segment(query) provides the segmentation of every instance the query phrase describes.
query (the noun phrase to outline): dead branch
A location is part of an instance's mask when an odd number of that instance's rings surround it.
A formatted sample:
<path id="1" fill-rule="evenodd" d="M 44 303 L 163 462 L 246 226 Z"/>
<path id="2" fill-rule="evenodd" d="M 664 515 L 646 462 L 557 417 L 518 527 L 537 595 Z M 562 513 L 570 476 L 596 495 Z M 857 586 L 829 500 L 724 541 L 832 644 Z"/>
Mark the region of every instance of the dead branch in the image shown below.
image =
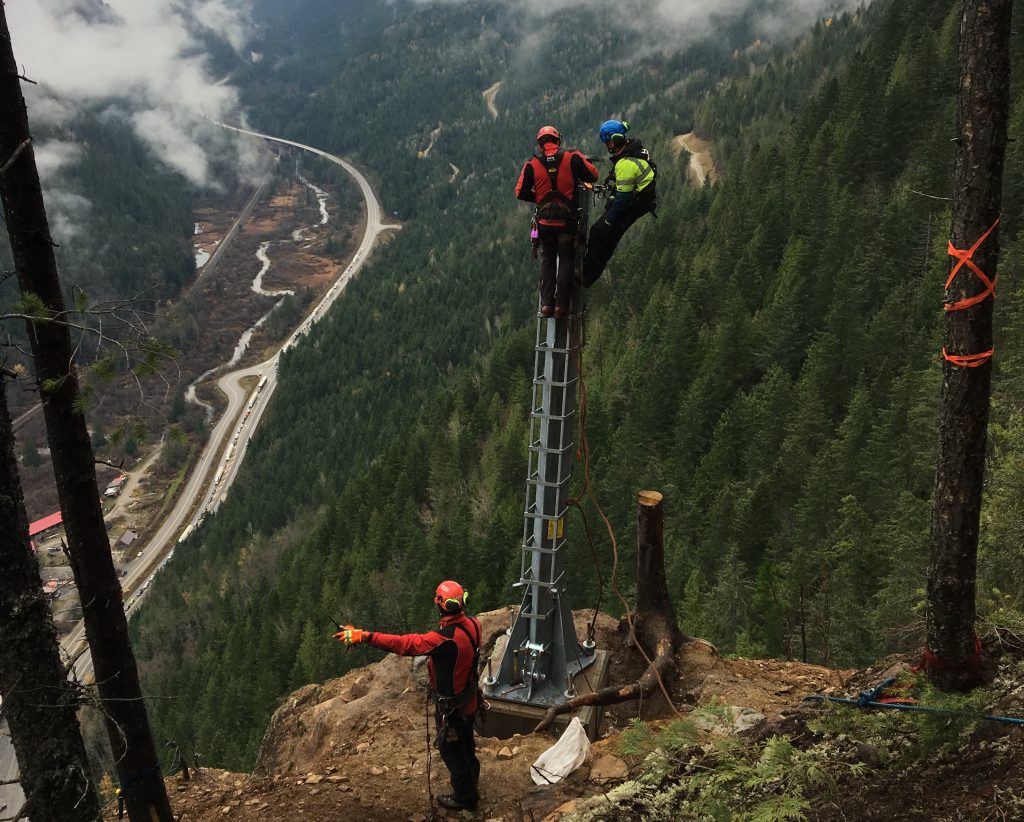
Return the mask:
<path id="1" fill-rule="evenodd" d="M 38 84 L 37 81 L 32 80 L 26 76 L 26 73 L 24 65 L 22 65 L 20 73 L 16 73 L 15 77 L 23 82 L 34 85 Z"/>
<path id="2" fill-rule="evenodd" d="M 32 139 L 29 137 L 19 144 L 13 153 L 4 163 L 0 168 L 0 176 L 5 175 L 8 170 L 22 153 L 31 145 Z"/>
<path id="3" fill-rule="evenodd" d="M 578 708 L 595 705 L 612 705 L 636 699 L 648 698 L 659 689 L 659 679 L 663 682 L 670 679 L 674 672 L 674 662 L 675 646 L 672 638 L 674 625 L 669 625 L 663 622 L 657 626 L 648 622 L 641 629 L 639 638 L 647 645 L 652 662 L 640 679 L 628 685 L 612 685 L 595 692 L 580 695 L 564 703 L 550 707 L 541 722 L 535 727 L 534 732 L 542 732 L 549 729 L 557 716 L 574 711 Z"/>
<path id="4" fill-rule="evenodd" d="M 940 201 L 952 201 L 953 197 L 938 196 L 919 191 L 907 186 L 906 189 L 910 193 L 930 199 Z"/>

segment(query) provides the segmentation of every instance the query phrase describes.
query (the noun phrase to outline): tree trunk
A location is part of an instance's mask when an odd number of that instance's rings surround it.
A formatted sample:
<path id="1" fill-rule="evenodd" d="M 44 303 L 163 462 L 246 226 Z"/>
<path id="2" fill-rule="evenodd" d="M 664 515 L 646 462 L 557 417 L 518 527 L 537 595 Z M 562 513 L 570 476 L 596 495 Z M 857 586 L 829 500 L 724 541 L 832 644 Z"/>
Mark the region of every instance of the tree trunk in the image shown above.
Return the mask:
<path id="1" fill-rule="evenodd" d="M 63 668 L 50 609 L 41 588 L 39 570 L 28 539 L 28 522 L 16 463 L 13 434 L 6 399 L 5 378 L 0 374 L 0 561 L 0 683 L 0 694 L 4 696 L 3 710 L 21 771 L 21 785 L 27 800 L 21 812 L 32 819 L 53 822 L 94 822 L 100 814 L 97 793 L 89 778 L 89 767 L 76 713 L 77 695 Z M 19 809 L 11 807 L 0 816 L 12 816 Z"/>
<path id="2" fill-rule="evenodd" d="M 645 636 L 651 635 L 653 626 L 659 626 L 652 633 L 666 636 L 675 648 L 686 639 L 678 628 L 675 609 L 668 591 L 665 567 L 663 506 L 663 496 L 660 492 L 649 490 L 639 492 L 637 496 L 637 541 L 638 547 L 636 631 Z"/>
<path id="3" fill-rule="evenodd" d="M 36 296 L 43 306 L 39 319 L 27 323 L 72 568 L 81 599 L 84 621 L 107 727 L 129 816 L 133 822 L 173 822 L 141 691 L 135 659 L 129 643 L 119 579 L 114 568 L 97 489 L 94 458 L 85 421 L 63 299 L 28 127 L 28 120 L 4 9 L 0 2 L 0 170 L 0 190 L 21 294 Z"/>
<path id="4" fill-rule="evenodd" d="M 959 84 L 951 242 L 951 279 L 947 282 L 942 400 L 937 467 L 933 501 L 931 552 L 928 577 L 926 669 L 930 680 L 943 690 L 965 690 L 977 683 L 980 663 L 976 653 L 975 616 L 976 560 L 990 396 L 993 301 L 986 279 L 994 283 L 999 249 L 998 232 L 1009 103 L 1009 46 L 1012 0 L 965 0 L 962 7 Z"/>
<path id="5" fill-rule="evenodd" d="M 550 728 L 557 716 L 589 705 L 609 705 L 642 698 L 646 700 L 663 688 L 670 693 L 675 673 L 675 652 L 677 647 L 689 638 L 683 636 L 677 625 L 674 607 L 668 592 L 664 561 L 662 493 L 642 490 L 638 495 L 637 607 L 633 621 L 636 637 L 650 660 L 650 664 L 640 679 L 627 685 L 614 685 L 576 697 L 549 709 L 534 731 L 542 732 Z"/>

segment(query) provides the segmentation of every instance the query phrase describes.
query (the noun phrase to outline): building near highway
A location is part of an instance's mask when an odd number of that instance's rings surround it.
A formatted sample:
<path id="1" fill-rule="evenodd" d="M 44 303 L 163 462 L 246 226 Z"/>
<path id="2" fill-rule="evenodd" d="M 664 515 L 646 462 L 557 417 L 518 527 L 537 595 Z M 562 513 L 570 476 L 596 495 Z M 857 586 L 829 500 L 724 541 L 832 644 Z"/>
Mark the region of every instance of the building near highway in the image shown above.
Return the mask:
<path id="1" fill-rule="evenodd" d="M 62 523 L 62 513 L 59 511 L 41 519 L 29 524 L 29 537 L 33 539 L 37 537 L 44 536 L 56 530 Z"/>
<path id="2" fill-rule="evenodd" d="M 109 497 L 114 497 L 119 495 L 127 478 L 127 474 L 122 474 L 109 483 L 104 492 L 104 496 Z"/>

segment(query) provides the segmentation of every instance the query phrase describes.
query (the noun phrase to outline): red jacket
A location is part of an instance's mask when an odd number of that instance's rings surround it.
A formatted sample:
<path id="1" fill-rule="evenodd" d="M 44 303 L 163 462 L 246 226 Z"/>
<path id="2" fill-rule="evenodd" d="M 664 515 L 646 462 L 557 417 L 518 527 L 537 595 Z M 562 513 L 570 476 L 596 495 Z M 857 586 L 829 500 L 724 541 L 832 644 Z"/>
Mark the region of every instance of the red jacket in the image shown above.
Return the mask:
<path id="1" fill-rule="evenodd" d="M 474 664 L 482 640 L 480 624 L 476 618 L 459 614 L 442 619 L 438 629 L 421 634 L 394 635 L 374 632 L 368 642 L 374 647 L 400 655 L 409 656 L 427 655 L 431 686 L 440 697 L 453 697 L 463 692 L 470 681 L 471 675 L 475 675 Z M 476 697 L 465 707 L 464 714 L 469 717 L 476 712 L 477 702 Z"/>
<path id="2" fill-rule="evenodd" d="M 540 157 L 534 156 L 524 165 L 516 186 L 516 195 L 518 199 L 542 205 L 549 200 L 554 189 L 567 201 L 571 202 L 575 199 L 576 187 L 580 182 L 595 182 L 599 176 L 596 167 L 578 151 L 573 149 L 566 149 L 563 153 L 558 168 L 553 187 L 545 164 Z M 548 141 L 542 148 L 545 157 L 551 157 L 559 151 L 560 147 Z M 566 224 L 565 220 L 552 220 L 541 218 L 537 221 L 543 225 L 562 226 Z"/>

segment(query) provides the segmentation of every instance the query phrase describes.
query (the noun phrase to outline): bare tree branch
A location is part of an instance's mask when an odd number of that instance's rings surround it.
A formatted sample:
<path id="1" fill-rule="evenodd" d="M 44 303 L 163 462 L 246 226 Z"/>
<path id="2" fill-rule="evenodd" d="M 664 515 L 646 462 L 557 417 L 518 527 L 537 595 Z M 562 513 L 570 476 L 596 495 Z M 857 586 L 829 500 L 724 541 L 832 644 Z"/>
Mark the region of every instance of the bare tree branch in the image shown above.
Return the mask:
<path id="1" fill-rule="evenodd" d="M 13 153 L 4 163 L 0 168 L 0 176 L 3 176 L 14 163 L 17 159 L 32 143 L 31 136 L 19 144 Z"/>

